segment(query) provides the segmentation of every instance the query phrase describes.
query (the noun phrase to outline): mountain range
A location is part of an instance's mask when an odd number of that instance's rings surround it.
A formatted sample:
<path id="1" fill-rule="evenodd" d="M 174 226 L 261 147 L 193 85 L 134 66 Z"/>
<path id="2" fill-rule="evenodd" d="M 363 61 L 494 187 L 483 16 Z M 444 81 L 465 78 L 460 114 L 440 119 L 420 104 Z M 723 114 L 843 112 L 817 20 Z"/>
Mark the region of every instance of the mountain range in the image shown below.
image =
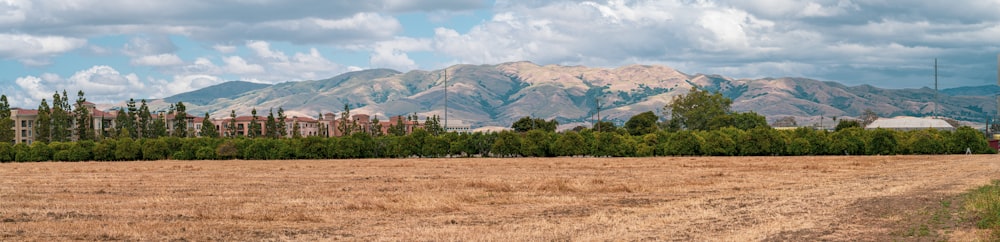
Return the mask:
<path id="1" fill-rule="evenodd" d="M 676 96 L 685 94 L 693 87 L 716 91 L 733 100 L 733 111 L 751 111 L 764 115 L 770 120 L 790 116 L 795 117 L 800 125 L 809 124 L 836 117 L 856 117 L 869 108 L 881 117 L 904 116 L 929 116 L 935 114 L 953 119 L 981 122 L 998 108 L 994 97 L 1000 90 L 997 86 L 966 87 L 946 89 L 936 93 L 934 89 L 886 89 L 868 85 L 852 86 L 803 78 L 736 79 L 718 75 L 687 74 L 665 66 L 651 65 L 633 65 L 614 68 L 596 68 L 581 66 L 539 65 L 529 62 L 512 62 L 494 65 L 457 65 L 434 71 L 413 70 L 405 73 L 388 69 L 374 69 L 345 73 L 328 79 L 282 83 L 272 85 L 233 81 L 165 98 L 150 103 L 162 105 L 183 101 L 191 114 L 209 113 L 214 117 L 226 117 L 234 109 L 238 115 L 249 115 L 252 108 L 257 108 L 259 116 L 266 116 L 269 109 L 283 108 L 289 116 L 316 116 L 320 113 L 340 113 L 347 104 L 353 113 L 373 114 L 383 120 L 390 116 L 416 114 L 422 118 L 431 115 L 445 116 L 446 80 L 448 120 L 460 120 L 475 127 L 506 126 L 524 116 L 558 120 L 563 128 L 590 124 L 597 114 L 599 105 L 601 118 L 621 123 L 637 113 L 652 111 L 664 117 L 662 108 Z"/>

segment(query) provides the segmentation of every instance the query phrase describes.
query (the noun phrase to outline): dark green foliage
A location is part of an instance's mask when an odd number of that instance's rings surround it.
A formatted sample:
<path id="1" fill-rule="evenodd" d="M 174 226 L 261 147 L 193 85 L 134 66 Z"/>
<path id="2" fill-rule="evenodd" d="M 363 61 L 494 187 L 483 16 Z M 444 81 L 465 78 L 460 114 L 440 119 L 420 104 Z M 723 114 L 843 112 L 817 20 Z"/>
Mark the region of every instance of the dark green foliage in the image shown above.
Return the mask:
<path id="1" fill-rule="evenodd" d="M 37 113 L 34 129 L 34 141 L 36 142 L 45 143 L 50 141 L 51 133 L 51 128 L 52 128 L 50 115 L 51 111 L 49 106 L 45 99 L 42 99 L 38 108 L 38 115 Z"/>
<path id="2" fill-rule="evenodd" d="M 76 107 L 73 112 L 75 117 L 77 126 L 76 129 L 77 140 L 95 140 L 95 131 L 93 125 L 93 118 L 91 115 L 90 111 L 87 107 L 83 107 L 86 100 L 84 97 L 84 93 L 82 90 L 78 92 L 78 98 L 76 101 Z"/>
<path id="3" fill-rule="evenodd" d="M 503 131 L 499 133 L 497 138 L 494 142 L 491 150 L 493 155 L 499 157 L 514 157 L 520 153 L 521 140 L 518 134 L 514 132 L 508 131 Z"/>
<path id="4" fill-rule="evenodd" d="M 705 142 L 703 138 L 697 135 L 694 131 L 684 130 L 678 132 L 670 137 L 670 138 L 666 144 L 666 154 L 676 156 L 692 156 L 705 154 L 702 149 Z"/>
<path id="5" fill-rule="evenodd" d="M 869 131 L 868 133 L 870 137 L 867 148 L 868 150 L 867 154 L 874 155 L 893 155 L 898 153 L 899 143 L 893 131 L 880 128 L 873 131 Z"/>
<path id="6" fill-rule="evenodd" d="M 853 128 L 862 128 L 862 127 L 861 123 L 855 120 L 841 120 L 835 128 L 835 131 L 839 131 L 844 129 Z"/>
<path id="7" fill-rule="evenodd" d="M 991 154 L 996 152 L 989 147 L 985 136 L 977 130 L 967 126 L 962 126 L 957 129 L 950 138 L 951 138 L 949 143 L 953 145 L 951 152 L 955 154 L 964 154 L 967 150 L 976 154 Z"/>
<path id="8" fill-rule="evenodd" d="M 754 156 L 780 155 L 784 153 L 787 142 L 782 134 L 775 130 L 769 127 L 758 127 L 748 130 L 740 143 L 740 149 L 741 155 Z"/>
<path id="9" fill-rule="evenodd" d="M 511 127 L 517 132 L 527 132 L 531 130 L 540 130 L 548 132 L 554 132 L 558 126 L 558 122 L 554 119 L 549 121 L 539 118 L 533 118 L 526 116 L 514 122 Z"/>
<path id="10" fill-rule="evenodd" d="M 648 111 L 636 115 L 630 118 L 625 124 L 625 128 L 630 135 L 636 136 L 640 136 L 656 132 L 658 128 L 657 122 L 658 124 L 659 117 L 655 115 L 652 111 Z"/>
<path id="11" fill-rule="evenodd" d="M 211 122 L 211 118 L 208 112 L 207 111 L 204 115 L 202 125 L 200 130 L 199 133 L 201 137 L 214 138 L 216 138 L 220 137 L 219 133 L 216 129 L 215 125 Z"/>
<path id="12" fill-rule="evenodd" d="M 171 150 L 168 146 L 167 142 L 162 139 L 144 139 L 140 141 L 142 143 L 141 150 L 142 156 L 144 160 L 159 160 L 167 158 Z"/>
<path id="13" fill-rule="evenodd" d="M 728 125 L 719 124 L 721 125 L 715 127 L 720 127 L 731 126 L 743 130 L 750 130 L 756 128 L 760 128 L 769 127 L 764 116 L 758 114 L 754 112 L 745 112 L 741 113 L 737 113 L 728 115 L 730 117 L 731 123 Z"/>
<path id="14" fill-rule="evenodd" d="M 586 147 L 590 147 L 589 146 L 578 132 L 573 131 L 569 131 L 564 133 L 557 138 L 550 149 L 558 156 L 579 156 L 586 155 L 587 151 Z"/>
<path id="15" fill-rule="evenodd" d="M 178 102 L 175 106 L 174 114 L 173 133 L 173 137 L 189 137 L 188 131 L 187 118 L 186 108 L 183 102 Z"/>
<path id="16" fill-rule="evenodd" d="M 0 163 L 5 162 L 13 162 L 16 154 L 16 152 L 13 144 L 8 142 L 0 142 Z"/>
<path id="17" fill-rule="evenodd" d="M 622 137 L 616 133 L 612 132 L 595 132 L 596 137 L 594 145 L 591 155 L 599 157 L 606 157 L 604 156 L 617 157 L 623 156 L 630 151 L 625 150 L 632 147 L 624 147 Z"/>
<path id="18" fill-rule="evenodd" d="M 15 136 L 14 130 L 15 124 L 11 117 L 11 109 L 8 102 L 6 95 L 0 95 L 0 143 L 4 143 L 11 144 L 14 142 Z M 3 157 L 0 157 L 0 161 L 8 161 L 3 159 Z M 14 158 L 10 158 L 11 160 Z"/>
<path id="19" fill-rule="evenodd" d="M 676 96 L 665 108 L 671 115 L 671 121 L 679 127 L 683 129 L 694 130 L 709 130 L 714 128 L 711 122 L 716 118 L 727 115 L 730 111 L 731 100 L 716 92 L 713 93 L 706 90 L 694 87 L 685 95 Z"/>
<path id="20" fill-rule="evenodd" d="M 703 154 L 715 156 L 730 156 L 739 154 L 737 145 L 734 139 L 729 133 L 738 132 L 743 132 L 740 130 L 732 130 L 727 133 L 720 130 L 713 130 L 700 133 L 704 139 L 704 143 L 702 149 Z M 731 127 L 730 127 L 727 129 L 736 129 Z"/>
<path id="21" fill-rule="evenodd" d="M 839 130 L 833 133 L 832 137 L 832 141 L 829 147 L 830 154 L 839 155 L 863 155 L 867 150 L 864 134 L 862 129 L 858 126 Z"/>
<path id="22" fill-rule="evenodd" d="M 527 157 L 546 157 L 550 156 L 549 148 L 550 144 L 550 139 L 551 137 L 548 132 L 536 129 L 527 132 L 522 139 L 521 145 L 521 149 L 520 154 Z"/>
<path id="23" fill-rule="evenodd" d="M 128 137 L 126 137 L 117 140 L 114 151 L 114 160 L 121 161 L 125 161 L 138 160 L 141 156 L 141 145 L 137 142 Z"/>

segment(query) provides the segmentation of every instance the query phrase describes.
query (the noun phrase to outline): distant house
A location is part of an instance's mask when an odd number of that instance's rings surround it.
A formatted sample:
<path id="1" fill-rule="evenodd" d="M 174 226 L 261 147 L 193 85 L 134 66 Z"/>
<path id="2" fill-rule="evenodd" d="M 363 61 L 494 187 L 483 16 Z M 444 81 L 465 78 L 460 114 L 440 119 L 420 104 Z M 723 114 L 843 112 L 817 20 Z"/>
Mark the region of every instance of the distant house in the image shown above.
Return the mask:
<path id="1" fill-rule="evenodd" d="M 942 119 L 929 118 L 909 117 L 905 117 L 884 118 L 880 118 L 865 127 L 870 130 L 879 128 L 903 131 L 929 129 L 931 128 L 945 131 L 954 131 L 955 127 L 950 124 L 946 121 Z"/>

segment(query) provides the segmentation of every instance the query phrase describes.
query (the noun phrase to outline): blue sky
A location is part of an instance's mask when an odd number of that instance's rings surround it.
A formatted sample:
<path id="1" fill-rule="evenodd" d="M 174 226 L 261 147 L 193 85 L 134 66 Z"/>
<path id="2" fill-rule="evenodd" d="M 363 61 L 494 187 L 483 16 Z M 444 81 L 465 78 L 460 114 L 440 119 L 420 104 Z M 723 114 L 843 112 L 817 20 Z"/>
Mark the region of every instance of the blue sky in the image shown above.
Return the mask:
<path id="1" fill-rule="evenodd" d="M 941 87 L 996 84 L 997 55 L 1000 51 L 1000 1 L 933 1 L 831 0 L 811 1 L 777 0 L 738 1 L 714 0 L 603 0 L 585 1 L 563 0 L 488 1 L 478 0 L 380 0 L 358 1 L 316 0 L 145 1 L 127 0 L 0 0 L 0 92 L 8 96 L 13 106 L 33 107 L 57 90 L 85 91 L 89 100 L 106 104 L 134 98 L 160 98 L 228 81 L 241 80 L 265 83 L 323 79 L 355 69 L 390 68 L 402 71 L 436 69 L 455 64 L 492 64 L 524 60 L 542 64 L 581 65 L 597 67 L 613 67 L 632 64 L 663 64 L 687 73 L 719 74 L 737 78 L 804 77 L 853 85 L 867 84 L 891 88 L 916 88 L 933 85 L 933 58 L 939 58 Z"/>

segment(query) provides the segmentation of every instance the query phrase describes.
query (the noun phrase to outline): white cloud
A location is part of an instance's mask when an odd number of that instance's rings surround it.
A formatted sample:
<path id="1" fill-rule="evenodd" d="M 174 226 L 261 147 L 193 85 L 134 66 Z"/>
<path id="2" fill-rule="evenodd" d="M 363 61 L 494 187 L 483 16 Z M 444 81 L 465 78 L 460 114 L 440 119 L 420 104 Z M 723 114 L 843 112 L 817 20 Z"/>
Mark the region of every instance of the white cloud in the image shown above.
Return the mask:
<path id="1" fill-rule="evenodd" d="M 157 55 L 152 55 L 133 58 L 131 62 L 132 65 L 147 66 L 173 66 L 180 65 L 184 63 L 177 55 L 173 54 L 159 54 Z"/>
<path id="2" fill-rule="evenodd" d="M 430 39 L 400 38 L 388 41 L 382 41 L 374 44 L 370 58 L 370 64 L 372 68 L 388 68 L 406 72 L 405 71 L 416 69 L 420 66 L 408 56 L 407 52 L 418 51 L 427 51 L 432 49 L 432 44 Z"/>
<path id="3" fill-rule="evenodd" d="M 63 78 L 58 75 L 49 73 L 44 74 L 40 77 L 28 76 L 19 78 L 14 82 L 37 104 L 42 98 L 51 99 L 53 92 L 66 90 L 69 94 L 80 90 L 84 91 L 89 101 L 108 103 L 117 102 L 130 98 L 143 97 L 147 96 L 147 89 L 145 84 L 139 81 L 138 75 L 132 74 L 123 74 L 108 66 L 94 66 L 88 69 L 77 72 L 68 78 Z"/>
<path id="4" fill-rule="evenodd" d="M 220 53 L 227 54 L 232 53 L 236 51 L 236 46 L 228 45 L 224 45 L 218 44 L 211 47 L 215 50 Z"/>
<path id="5" fill-rule="evenodd" d="M 229 73 L 238 74 L 256 74 L 264 72 L 264 67 L 260 65 L 247 63 L 247 61 L 242 58 L 238 56 L 231 56 L 223 58 L 223 62 L 225 63 L 224 70 Z"/>
<path id="6" fill-rule="evenodd" d="M 25 34 L 20 34 L 0 33 L 0 58 L 17 60 L 30 65 L 47 64 L 47 58 L 55 55 L 60 54 L 85 46 L 87 41 L 83 39 L 63 37 L 59 36 L 37 36 Z"/>
<path id="7" fill-rule="evenodd" d="M 132 38 L 129 42 L 125 44 L 122 50 L 123 53 L 129 56 L 135 57 L 155 55 L 167 53 L 172 53 L 177 50 L 177 46 L 165 35 L 160 35 L 158 36 L 140 36 Z"/>
<path id="8" fill-rule="evenodd" d="M 274 60 L 283 62 L 288 61 L 287 57 L 283 52 L 271 50 L 269 42 L 263 41 L 248 41 L 246 46 L 256 53 L 258 57 L 266 59 Z"/>

